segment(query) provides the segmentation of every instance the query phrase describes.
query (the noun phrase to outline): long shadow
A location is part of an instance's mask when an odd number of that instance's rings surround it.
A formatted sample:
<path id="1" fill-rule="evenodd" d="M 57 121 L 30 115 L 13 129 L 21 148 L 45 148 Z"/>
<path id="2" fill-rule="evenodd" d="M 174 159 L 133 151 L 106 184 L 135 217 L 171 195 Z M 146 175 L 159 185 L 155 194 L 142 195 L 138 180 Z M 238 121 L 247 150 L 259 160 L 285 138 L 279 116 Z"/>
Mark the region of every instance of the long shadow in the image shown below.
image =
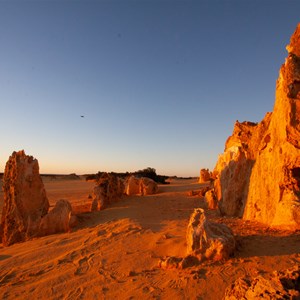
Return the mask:
<path id="1" fill-rule="evenodd" d="M 198 198 L 190 198 L 182 196 L 170 196 L 170 197 L 159 194 L 155 195 L 147 196 L 136 196 L 124 197 L 104 210 L 97 212 L 81 214 L 78 215 L 81 225 L 80 227 L 87 227 L 96 226 L 104 223 L 121 219 L 128 218 L 140 224 L 145 229 L 150 229 L 154 231 L 160 231 L 167 221 L 183 220 L 187 222 L 194 208 L 199 207 L 199 202 L 202 201 Z"/>
<path id="2" fill-rule="evenodd" d="M 0 255 L 0 261 L 2 261 L 11 257 L 13 256 L 9 255 Z"/>
<path id="3" fill-rule="evenodd" d="M 285 236 L 259 235 L 237 236 L 236 237 L 238 247 L 235 256 L 236 257 L 244 258 L 258 256 L 258 257 L 265 256 L 275 256 L 288 255 L 295 254 L 300 252 L 300 232 Z"/>

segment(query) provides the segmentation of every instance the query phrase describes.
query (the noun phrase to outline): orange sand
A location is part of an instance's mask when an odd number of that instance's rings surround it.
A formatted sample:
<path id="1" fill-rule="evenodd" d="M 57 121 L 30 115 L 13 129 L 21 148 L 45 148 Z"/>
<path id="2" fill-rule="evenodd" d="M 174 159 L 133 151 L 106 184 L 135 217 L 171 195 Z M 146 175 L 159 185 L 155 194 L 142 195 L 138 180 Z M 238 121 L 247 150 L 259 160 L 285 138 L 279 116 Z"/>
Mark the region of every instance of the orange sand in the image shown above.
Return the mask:
<path id="1" fill-rule="evenodd" d="M 189 217 L 195 207 L 203 207 L 203 199 L 187 196 L 187 191 L 199 189 L 202 185 L 192 180 L 173 180 L 170 185 L 160 186 L 159 194 L 145 197 L 124 197 L 121 201 L 102 211 L 93 213 L 84 213 L 79 216 L 79 225 L 70 233 L 52 235 L 4 248 L 0 243 L 0 299 L 157 299 L 222 299 L 226 287 L 240 276 L 261 274 L 290 267 L 296 263 L 300 264 L 300 233 L 294 233 L 272 230 L 258 224 L 231 218 L 221 218 L 216 211 L 208 211 L 208 217 L 218 222 L 223 222 L 230 226 L 237 237 L 238 245 L 235 257 L 223 263 L 214 263 L 206 262 L 199 266 L 183 270 L 164 270 L 157 268 L 158 260 L 166 255 L 185 256 L 185 233 Z M 45 186 L 51 206 L 57 200 L 62 198 L 70 200 L 76 211 L 87 208 L 90 200 L 88 196 L 91 192 L 94 183 L 81 181 L 55 181 L 45 180 Z M 0 208 L 3 204 L 3 196 L 0 192 Z"/>

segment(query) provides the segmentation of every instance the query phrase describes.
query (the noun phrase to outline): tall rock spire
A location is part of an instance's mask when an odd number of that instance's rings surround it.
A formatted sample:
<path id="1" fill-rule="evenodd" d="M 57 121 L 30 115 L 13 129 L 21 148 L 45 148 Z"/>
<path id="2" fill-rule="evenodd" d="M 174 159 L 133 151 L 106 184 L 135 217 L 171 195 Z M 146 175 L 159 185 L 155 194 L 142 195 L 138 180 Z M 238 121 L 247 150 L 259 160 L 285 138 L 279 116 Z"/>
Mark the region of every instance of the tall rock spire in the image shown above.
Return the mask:
<path id="1" fill-rule="evenodd" d="M 233 134 L 227 141 L 224 154 L 220 157 L 215 169 L 218 178 L 215 183 L 221 211 L 225 214 L 241 216 L 246 219 L 259 221 L 272 226 L 279 226 L 293 229 L 300 228 L 300 23 L 296 29 L 287 48 L 289 54 L 280 70 L 276 86 L 276 96 L 273 114 L 269 114 L 257 125 L 248 122 L 236 123 Z M 235 155 L 229 156 L 225 154 L 231 149 L 235 149 Z M 223 162 L 226 157 L 228 161 Z"/>

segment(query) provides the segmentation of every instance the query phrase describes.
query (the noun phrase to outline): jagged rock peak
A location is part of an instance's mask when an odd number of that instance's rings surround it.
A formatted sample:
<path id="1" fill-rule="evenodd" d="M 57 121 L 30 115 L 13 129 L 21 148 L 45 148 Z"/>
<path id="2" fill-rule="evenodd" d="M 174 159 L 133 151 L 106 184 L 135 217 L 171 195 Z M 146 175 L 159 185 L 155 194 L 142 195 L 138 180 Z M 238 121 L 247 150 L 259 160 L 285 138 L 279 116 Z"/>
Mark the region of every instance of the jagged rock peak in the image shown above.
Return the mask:
<path id="1" fill-rule="evenodd" d="M 299 57 L 300 57 L 300 23 L 299 23 L 293 35 L 291 36 L 290 43 L 286 48 L 288 52 L 293 54 Z"/>

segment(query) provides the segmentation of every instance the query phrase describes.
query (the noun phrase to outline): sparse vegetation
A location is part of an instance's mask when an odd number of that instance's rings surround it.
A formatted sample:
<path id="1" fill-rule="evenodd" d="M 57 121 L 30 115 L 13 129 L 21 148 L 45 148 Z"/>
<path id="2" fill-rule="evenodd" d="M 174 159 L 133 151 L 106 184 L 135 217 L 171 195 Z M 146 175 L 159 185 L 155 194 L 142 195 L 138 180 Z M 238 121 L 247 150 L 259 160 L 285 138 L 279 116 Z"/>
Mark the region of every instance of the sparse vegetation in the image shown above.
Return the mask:
<path id="1" fill-rule="evenodd" d="M 137 172 L 127 172 L 123 173 L 111 172 L 113 174 L 119 176 L 117 177 L 125 178 L 130 176 L 133 175 L 137 177 L 146 177 L 151 179 L 160 184 L 170 184 L 165 180 L 169 178 L 169 176 L 162 175 L 158 175 L 155 168 L 154 168 L 149 167 L 144 169 L 136 171 Z M 97 180 L 101 177 L 104 172 L 99 171 L 98 173 L 94 174 L 88 174 L 84 175 L 86 179 L 86 181 L 91 180 Z"/>

